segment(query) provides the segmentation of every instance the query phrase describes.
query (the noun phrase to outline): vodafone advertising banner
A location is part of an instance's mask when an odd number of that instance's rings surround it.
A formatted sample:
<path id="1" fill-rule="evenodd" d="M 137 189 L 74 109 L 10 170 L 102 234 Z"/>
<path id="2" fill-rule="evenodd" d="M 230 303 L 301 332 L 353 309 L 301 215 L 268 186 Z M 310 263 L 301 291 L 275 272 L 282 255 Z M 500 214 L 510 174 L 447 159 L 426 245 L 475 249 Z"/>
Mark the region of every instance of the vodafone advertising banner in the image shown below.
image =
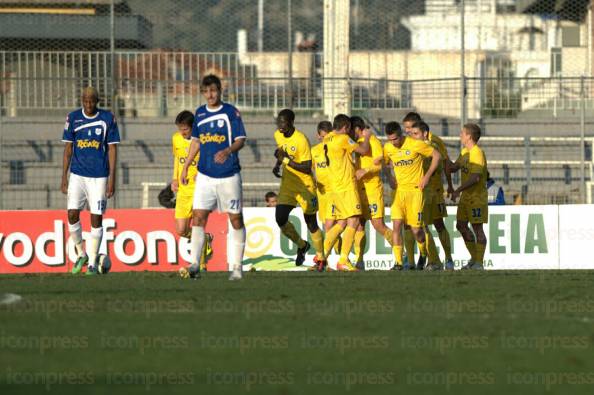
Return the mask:
<path id="1" fill-rule="evenodd" d="M 108 251 L 112 262 L 112 272 L 123 271 L 174 271 L 179 269 L 180 265 L 189 260 L 190 254 L 190 247 L 187 241 L 178 237 L 175 232 L 173 210 L 160 209 L 148 210 L 116 210 L 108 210 L 103 221 L 104 231 L 100 254 Z M 69 271 L 76 256 L 73 244 L 68 235 L 66 211 L 0 211 L 0 273 L 61 273 Z M 214 254 L 209 264 L 210 270 L 227 270 L 226 259 L 226 245 L 227 223 L 226 216 L 214 213 L 209 218 L 207 231 L 214 235 L 213 246 Z M 88 212 L 83 212 L 80 217 L 84 230 L 90 230 L 90 217 Z M 83 231 L 83 238 L 87 239 L 88 233 Z"/>
<path id="2" fill-rule="evenodd" d="M 594 238 L 594 205 L 570 205 L 564 206 L 549 205 L 545 206 L 489 206 L 489 223 L 484 226 L 489 240 L 485 257 L 485 269 L 594 269 L 594 255 L 587 250 Z M 138 210 L 109 210 L 104 219 L 104 235 L 100 252 L 105 253 L 108 249 L 112 264 L 112 271 L 175 271 L 189 259 L 190 247 L 187 241 L 176 236 L 172 209 Z M 0 211 L 0 273 L 68 273 L 75 258 L 74 247 L 68 236 L 65 211 Z M 244 263 L 257 270 L 305 270 L 304 266 L 296 269 L 293 262 L 297 247 L 280 234 L 272 208 L 246 208 L 244 212 L 247 231 L 247 238 Z M 213 247 L 214 255 L 209 264 L 209 271 L 227 270 L 226 249 L 228 222 L 225 215 L 212 213 L 206 230 L 214 235 Z M 387 270 L 393 265 L 392 251 L 385 241 L 367 223 L 366 269 Z M 453 254 L 457 269 L 466 262 L 468 255 L 463 242 L 455 227 L 455 207 L 448 207 L 449 216 L 445 222 L 452 238 Z M 299 209 L 295 209 L 290 219 L 302 236 L 306 238 L 307 230 Z M 83 229 L 89 230 L 89 214 L 81 213 Z M 312 262 L 314 252 L 312 248 L 305 262 Z M 337 258 L 334 254 L 329 260 L 332 267 Z M 434 232 L 436 243 L 440 249 L 439 240 Z M 389 224 L 389 209 L 385 220 Z"/>

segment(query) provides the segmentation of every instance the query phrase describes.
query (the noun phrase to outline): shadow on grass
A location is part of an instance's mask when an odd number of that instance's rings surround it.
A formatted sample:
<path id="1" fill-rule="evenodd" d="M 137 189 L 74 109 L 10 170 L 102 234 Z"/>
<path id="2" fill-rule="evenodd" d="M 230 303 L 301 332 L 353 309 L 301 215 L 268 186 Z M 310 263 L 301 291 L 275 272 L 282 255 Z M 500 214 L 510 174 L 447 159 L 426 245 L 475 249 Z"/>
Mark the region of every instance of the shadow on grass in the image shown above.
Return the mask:
<path id="1" fill-rule="evenodd" d="M 305 270 L 308 268 L 304 266 L 296 267 L 293 259 L 284 257 L 280 257 L 271 255 L 265 255 L 255 258 L 251 258 L 243 261 L 243 265 L 249 265 L 257 270 L 269 271 L 292 270 Z"/>

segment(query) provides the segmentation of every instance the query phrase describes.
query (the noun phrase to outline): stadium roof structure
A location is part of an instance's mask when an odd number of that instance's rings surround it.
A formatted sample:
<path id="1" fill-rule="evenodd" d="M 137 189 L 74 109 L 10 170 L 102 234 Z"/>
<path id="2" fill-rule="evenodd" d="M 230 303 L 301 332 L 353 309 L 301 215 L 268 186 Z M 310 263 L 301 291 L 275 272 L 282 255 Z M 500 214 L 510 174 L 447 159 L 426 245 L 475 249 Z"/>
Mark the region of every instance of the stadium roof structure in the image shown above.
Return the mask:
<path id="1" fill-rule="evenodd" d="M 581 21 L 585 18 L 590 0 L 517 0 L 516 9 L 520 12 L 534 14 L 557 15 L 563 19 L 566 19 L 574 21 Z"/>
<path id="2" fill-rule="evenodd" d="M 0 0 L 0 50 L 104 50 L 110 47 L 110 33 L 111 35 L 109 8 L 111 0 L 88 0 L 66 1 L 31 0 L 18 2 L 14 0 Z M 152 47 L 152 25 L 147 19 L 139 15 L 132 15 L 125 1 L 116 0 L 115 33 L 116 48 L 135 49 Z"/>

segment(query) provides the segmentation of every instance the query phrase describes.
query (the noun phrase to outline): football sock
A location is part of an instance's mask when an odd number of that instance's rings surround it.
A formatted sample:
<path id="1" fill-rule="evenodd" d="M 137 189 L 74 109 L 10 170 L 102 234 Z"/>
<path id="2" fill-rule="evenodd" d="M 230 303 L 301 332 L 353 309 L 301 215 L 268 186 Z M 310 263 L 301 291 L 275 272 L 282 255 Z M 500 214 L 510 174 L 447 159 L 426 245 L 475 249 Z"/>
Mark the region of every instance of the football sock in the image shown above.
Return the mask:
<path id="1" fill-rule="evenodd" d="M 191 235 L 191 243 L 190 264 L 199 264 L 199 257 L 203 249 L 205 241 L 205 232 L 204 227 L 200 226 L 192 226 Z"/>
<path id="2" fill-rule="evenodd" d="M 335 224 L 330 230 L 328 230 L 325 236 L 324 243 L 324 251 L 326 256 L 328 256 L 329 255 L 332 248 L 342 232 L 343 232 L 343 228 L 339 224 Z"/>
<path id="3" fill-rule="evenodd" d="M 356 230 L 354 237 L 354 253 L 356 257 L 356 262 L 362 262 L 366 243 L 366 234 L 364 230 Z"/>
<path id="4" fill-rule="evenodd" d="M 422 243 L 417 241 L 417 246 L 419 250 L 419 252 L 421 256 L 426 257 L 427 255 L 427 253 L 426 242 L 422 242 Z M 410 261 L 409 262 L 410 264 Z"/>
<path id="5" fill-rule="evenodd" d="M 242 263 L 245 246 L 246 238 L 246 230 L 244 226 L 240 229 L 235 229 L 231 226 L 229 226 L 227 245 L 228 267 L 229 270 L 242 270 Z"/>
<path id="6" fill-rule="evenodd" d="M 475 255 L 473 259 L 473 261 L 482 264 L 483 262 L 486 248 L 486 244 L 482 244 L 477 242 L 476 244 L 475 242 Z"/>
<path id="7" fill-rule="evenodd" d="M 292 223 L 288 222 L 282 226 L 280 227 L 283 234 L 300 248 L 304 247 L 306 243 L 299 235 L 295 229 Z"/>
<path id="8" fill-rule="evenodd" d="M 324 248 L 324 242 L 323 235 L 320 229 L 317 229 L 315 232 L 311 233 L 311 238 L 313 246 L 316 252 L 316 255 L 318 259 L 325 259 Z"/>
<path id="9" fill-rule="evenodd" d="M 439 238 L 443 249 L 445 254 L 446 260 L 452 260 L 451 249 L 450 236 L 448 230 L 444 227 L 442 230 L 438 232 Z"/>
<path id="10" fill-rule="evenodd" d="M 405 229 L 403 233 L 404 233 L 404 246 L 409 264 L 415 263 L 414 262 L 414 247 L 415 241 L 414 236 L 412 233 L 411 229 Z"/>
<path id="11" fill-rule="evenodd" d="M 389 246 L 393 246 L 393 233 L 392 229 L 388 228 L 386 228 L 386 230 L 384 234 L 384 237 L 389 244 L 391 245 Z"/>
<path id="12" fill-rule="evenodd" d="M 84 252 L 82 233 L 82 227 L 80 221 L 74 224 L 68 224 L 69 232 L 74 244 L 77 256 L 81 256 L 86 254 L 85 250 Z"/>
<path id="13" fill-rule="evenodd" d="M 95 228 L 92 227 L 88 245 L 87 251 L 89 258 L 88 265 L 93 267 L 96 263 L 96 260 L 98 253 L 103 233 L 103 227 Z"/>
<path id="14" fill-rule="evenodd" d="M 465 243 L 466 247 L 470 254 L 472 262 L 475 258 L 475 242 L 473 241 L 465 241 Z"/>
<path id="15" fill-rule="evenodd" d="M 348 257 L 352 247 L 353 247 L 356 230 L 354 227 L 347 226 L 342 235 L 342 241 L 341 252 L 339 261 L 344 262 L 348 260 Z"/>
<path id="16" fill-rule="evenodd" d="M 339 236 L 336 241 L 334 245 L 334 251 L 336 254 L 340 254 L 340 252 L 342 244 L 342 238 Z"/>
<path id="17" fill-rule="evenodd" d="M 397 265 L 401 266 L 402 265 L 403 255 L 403 246 L 401 245 L 394 245 L 392 249 L 393 249 L 393 252 L 396 264 Z"/>
<path id="18" fill-rule="evenodd" d="M 427 251 L 428 259 L 429 263 L 438 263 L 440 262 L 439 257 L 434 239 L 430 231 L 426 231 L 425 234 L 425 247 Z"/>

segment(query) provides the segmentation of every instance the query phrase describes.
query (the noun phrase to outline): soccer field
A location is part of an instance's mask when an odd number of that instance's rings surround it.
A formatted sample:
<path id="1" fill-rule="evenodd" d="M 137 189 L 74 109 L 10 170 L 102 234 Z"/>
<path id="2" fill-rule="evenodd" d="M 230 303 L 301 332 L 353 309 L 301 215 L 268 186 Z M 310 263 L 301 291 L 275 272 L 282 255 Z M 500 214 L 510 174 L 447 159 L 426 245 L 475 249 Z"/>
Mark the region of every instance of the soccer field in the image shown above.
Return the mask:
<path id="1" fill-rule="evenodd" d="M 226 273 L 208 273 L 200 280 L 182 281 L 173 274 L 141 273 L 116 273 L 105 276 L 37 275 L 0 277 L 0 292 L 21 295 L 21 302 L 0 305 L 0 390 L 4 393 L 36 393 L 47 389 L 55 393 L 147 393 L 186 393 L 198 389 L 201 393 L 216 394 L 245 392 L 278 394 L 323 393 L 394 393 L 395 389 L 412 393 L 544 393 L 590 393 L 594 379 L 594 361 L 592 357 L 594 310 L 593 272 L 589 271 L 437 272 L 288 273 L 247 272 L 244 281 L 228 282 Z"/>

